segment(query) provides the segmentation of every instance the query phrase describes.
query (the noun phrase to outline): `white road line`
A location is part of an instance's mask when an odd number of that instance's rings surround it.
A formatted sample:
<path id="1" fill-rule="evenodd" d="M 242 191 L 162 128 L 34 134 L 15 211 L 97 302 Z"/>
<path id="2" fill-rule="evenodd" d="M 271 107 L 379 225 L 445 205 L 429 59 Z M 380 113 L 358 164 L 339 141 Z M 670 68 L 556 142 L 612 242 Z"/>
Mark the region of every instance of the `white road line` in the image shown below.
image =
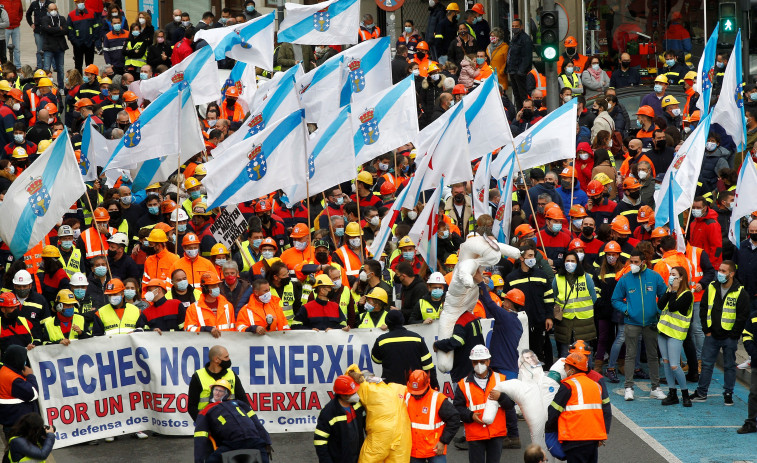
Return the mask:
<path id="1" fill-rule="evenodd" d="M 684 463 L 665 447 L 647 433 L 644 429 L 639 426 L 624 414 L 616 407 L 612 404 L 612 412 L 613 418 L 617 418 L 622 423 L 660 455 L 669 463 Z"/>
<path id="2" fill-rule="evenodd" d="M 710 429 L 714 428 L 716 429 L 731 428 L 735 428 L 737 429 L 742 427 L 740 426 L 645 426 L 640 429 Z"/>

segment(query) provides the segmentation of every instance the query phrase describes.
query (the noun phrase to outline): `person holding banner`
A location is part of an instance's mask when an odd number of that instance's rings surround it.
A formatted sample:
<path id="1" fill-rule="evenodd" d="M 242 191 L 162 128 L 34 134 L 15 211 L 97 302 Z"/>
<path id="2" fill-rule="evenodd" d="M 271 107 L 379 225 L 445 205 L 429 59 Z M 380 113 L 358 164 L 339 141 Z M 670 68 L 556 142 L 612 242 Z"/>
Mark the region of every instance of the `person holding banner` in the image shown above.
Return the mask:
<path id="1" fill-rule="evenodd" d="M 338 304 L 329 300 L 329 295 L 334 286 L 333 282 L 327 275 L 319 275 L 316 278 L 313 288 L 315 296 L 315 300 L 309 302 L 302 307 L 295 318 L 302 323 L 302 329 L 310 329 L 314 331 L 327 331 L 331 329 L 341 329 L 345 331 L 349 331 L 345 316 L 340 309 Z"/>
<path id="2" fill-rule="evenodd" d="M 193 375 L 190 381 L 187 394 L 187 411 L 193 420 L 197 421 L 198 414 L 210 403 L 212 385 L 219 380 L 224 380 L 229 383 L 232 394 L 227 399 L 237 399 L 249 405 L 248 398 L 241 381 L 231 368 L 232 363 L 227 348 L 215 344 L 208 352 L 208 361 L 203 368 L 197 370 Z"/>
<path id="3" fill-rule="evenodd" d="M 238 315 L 236 326 L 237 331 L 242 332 L 249 332 L 262 335 L 272 331 L 279 331 L 290 330 L 290 327 L 282 309 L 281 300 L 277 297 L 272 295 L 271 287 L 268 281 L 264 279 L 255 279 L 252 284 L 252 288 L 253 294 L 250 296 L 249 301 L 240 311 Z"/>
<path id="4" fill-rule="evenodd" d="M 143 310 L 137 322 L 136 326 L 158 332 L 160 335 L 164 331 L 183 331 L 186 314 L 186 307 L 178 299 L 166 299 L 167 287 L 167 281 L 159 279 L 152 279 L 144 287 L 145 292 L 144 299 L 150 304 L 147 308 Z"/>
<path id="5" fill-rule="evenodd" d="M 93 336 L 98 336 L 130 333 L 134 331 L 142 331 L 137 326 L 137 322 L 140 316 L 140 310 L 132 304 L 125 302 L 124 294 L 125 288 L 121 280 L 114 278 L 106 283 L 104 293 L 108 298 L 109 303 L 97 310 L 92 330 Z"/>
<path id="6" fill-rule="evenodd" d="M 234 308 L 228 300 L 220 294 L 220 280 L 215 272 L 207 272 L 202 275 L 200 281 L 202 295 L 197 302 L 188 307 L 184 324 L 185 331 L 196 332 L 210 332 L 213 337 L 219 338 L 222 331 L 234 331 L 235 323 Z"/>
<path id="7" fill-rule="evenodd" d="M 0 311 L 3 315 L 0 318 L 0 351 L 5 352 L 13 345 L 18 345 L 30 350 L 34 347 L 35 337 L 33 333 L 33 325 L 24 317 L 19 315 L 20 302 L 12 292 L 0 293 Z"/>
<path id="8" fill-rule="evenodd" d="M 54 308 L 55 315 L 40 321 L 43 326 L 42 337 L 42 341 L 43 345 L 52 344 L 58 344 L 69 345 L 72 340 L 91 338 L 91 333 L 84 331 L 86 324 L 83 316 L 74 312 L 79 308 L 79 303 L 71 290 L 63 289 L 56 296 Z"/>

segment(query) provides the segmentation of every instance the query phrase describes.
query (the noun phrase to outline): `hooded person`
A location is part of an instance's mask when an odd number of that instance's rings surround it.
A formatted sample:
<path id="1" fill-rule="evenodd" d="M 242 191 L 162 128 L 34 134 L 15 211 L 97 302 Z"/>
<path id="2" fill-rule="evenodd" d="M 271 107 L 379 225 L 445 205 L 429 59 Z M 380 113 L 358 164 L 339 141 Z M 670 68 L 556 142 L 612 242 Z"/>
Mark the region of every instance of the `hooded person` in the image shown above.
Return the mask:
<path id="1" fill-rule="evenodd" d="M 37 402 L 38 396 L 38 384 L 36 378 L 28 364 L 27 348 L 16 345 L 11 345 L 4 352 L 2 358 L 3 365 L 0 369 L 0 424 L 5 432 L 24 415 L 28 413 L 39 413 Z"/>

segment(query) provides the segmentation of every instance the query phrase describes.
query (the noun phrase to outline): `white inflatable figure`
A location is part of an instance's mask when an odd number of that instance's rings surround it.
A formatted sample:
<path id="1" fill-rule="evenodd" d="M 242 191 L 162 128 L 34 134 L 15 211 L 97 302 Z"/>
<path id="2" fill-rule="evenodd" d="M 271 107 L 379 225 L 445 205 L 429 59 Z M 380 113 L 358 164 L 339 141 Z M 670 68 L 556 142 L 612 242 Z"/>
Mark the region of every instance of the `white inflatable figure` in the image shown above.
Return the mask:
<path id="1" fill-rule="evenodd" d="M 519 379 L 511 379 L 496 385 L 494 389 L 508 395 L 520 408 L 529 428 L 532 443 L 536 443 L 546 450 L 545 431 L 545 424 L 547 420 L 547 410 L 560 385 L 552 378 L 544 374 L 542 364 L 534 352 L 530 350 L 523 350 L 519 362 Z M 489 412 L 498 403 L 494 401 L 488 401 L 484 413 L 485 417 Z M 549 455 L 547 461 L 554 462 L 555 458 Z"/>
<path id="2" fill-rule="evenodd" d="M 452 335 L 455 324 L 460 316 L 467 311 L 472 311 L 478 299 L 479 292 L 473 278 L 479 267 L 495 266 L 503 256 L 516 259 L 520 258 L 520 252 L 517 248 L 497 242 L 494 238 L 475 235 L 469 237 L 460 247 L 458 258 L 458 264 L 455 266 L 448 291 L 445 297 L 444 310 L 440 313 L 438 339 L 449 339 Z M 454 352 L 439 352 L 437 354 L 437 368 L 443 373 L 449 372 L 453 365 Z"/>

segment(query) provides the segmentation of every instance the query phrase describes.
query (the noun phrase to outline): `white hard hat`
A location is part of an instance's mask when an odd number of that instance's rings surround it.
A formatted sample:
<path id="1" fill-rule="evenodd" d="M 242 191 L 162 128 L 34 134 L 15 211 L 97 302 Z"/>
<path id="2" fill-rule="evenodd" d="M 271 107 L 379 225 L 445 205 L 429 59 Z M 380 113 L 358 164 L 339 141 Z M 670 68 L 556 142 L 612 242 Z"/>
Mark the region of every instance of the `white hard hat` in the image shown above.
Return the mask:
<path id="1" fill-rule="evenodd" d="M 25 285 L 32 284 L 32 277 L 30 273 L 26 270 L 19 270 L 14 276 L 12 283 L 18 285 Z"/>
<path id="2" fill-rule="evenodd" d="M 188 221 L 189 219 L 188 215 L 187 214 L 182 208 L 178 207 L 171 213 L 170 220 L 172 222 L 176 222 L 177 220 L 177 213 L 178 215 L 178 220 L 179 222 L 184 221 Z"/>
<path id="3" fill-rule="evenodd" d="M 128 238 L 126 234 L 121 232 L 118 232 L 114 234 L 107 240 L 109 243 L 120 244 L 118 245 L 128 246 Z"/>
<path id="4" fill-rule="evenodd" d="M 491 358 L 489 350 L 486 346 L 480 344 L 473 347 L 470 353 L 469 360 L 486 360 Z"/>
<path id="5" fill-rule="evenodd" d="M 433 272 L 430 276 L 427 282 L 427 284 L 445 284 L 446 286 L 446 281 L 442 273 L 438 272 Z"/>
<path id="6" fill-rule="evenodd" d="M 70 283 L 68 283 L 72 286 L 88 286 L 88 281 L 86 277 L 83 273 L 79 272 L 77 272 L 72 275 L 70 279 Z"/>
<path id="7" fill-rule="evenodd" d="M 73 236 L 73 230 L 71 226 L 67 225 L 63 225 L 59 227 L 58 232 L 58 237 L 62 237 Z"/>

